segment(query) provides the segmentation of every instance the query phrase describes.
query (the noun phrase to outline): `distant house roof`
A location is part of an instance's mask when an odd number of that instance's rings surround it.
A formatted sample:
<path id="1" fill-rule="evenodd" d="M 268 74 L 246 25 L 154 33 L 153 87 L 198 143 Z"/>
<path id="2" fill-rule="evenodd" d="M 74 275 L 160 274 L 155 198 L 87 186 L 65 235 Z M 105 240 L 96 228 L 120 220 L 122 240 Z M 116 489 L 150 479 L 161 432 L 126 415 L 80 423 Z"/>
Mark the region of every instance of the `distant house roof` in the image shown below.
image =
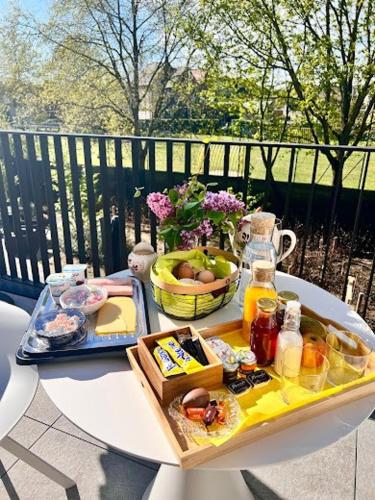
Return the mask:
<path id="1" fill-rule="evenodd" d="M 189 76 L 198 83 L 202 82 L 204 77 L 204 72 L 197 68 L 191 68 L 184 66 L 180 66 L 176 68 L 171 67 L 171 80 L 177 78 L 187 75 Z M 149 84 L 151 78 L 152 78 L 156 71 L 158 72 L 161 71 L 162 67 L 158 68 L 158 63 L 150 63 L 142 72 L 140 78 L 140 85 L 145 86 Z M 170 82 L 166 87 L 170 87 Z"/>

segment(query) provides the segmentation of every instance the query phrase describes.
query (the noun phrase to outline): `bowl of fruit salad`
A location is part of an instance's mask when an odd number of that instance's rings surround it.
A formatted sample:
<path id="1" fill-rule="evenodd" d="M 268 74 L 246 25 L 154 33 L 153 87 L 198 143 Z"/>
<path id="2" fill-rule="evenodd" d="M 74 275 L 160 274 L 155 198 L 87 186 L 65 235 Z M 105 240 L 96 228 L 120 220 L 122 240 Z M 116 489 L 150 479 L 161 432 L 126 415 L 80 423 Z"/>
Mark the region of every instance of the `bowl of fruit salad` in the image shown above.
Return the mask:
<path id="1" fill-rule="evenodd" d="M 65 309 L 75 309 L 87 315 L 92 314 L 99 310 L 106 301 L 108 296 L 107 289 L 93 285 L 79 285 L 81 286 L 72 287 L 62 294 L 60 298 L 60 304 Z"/>

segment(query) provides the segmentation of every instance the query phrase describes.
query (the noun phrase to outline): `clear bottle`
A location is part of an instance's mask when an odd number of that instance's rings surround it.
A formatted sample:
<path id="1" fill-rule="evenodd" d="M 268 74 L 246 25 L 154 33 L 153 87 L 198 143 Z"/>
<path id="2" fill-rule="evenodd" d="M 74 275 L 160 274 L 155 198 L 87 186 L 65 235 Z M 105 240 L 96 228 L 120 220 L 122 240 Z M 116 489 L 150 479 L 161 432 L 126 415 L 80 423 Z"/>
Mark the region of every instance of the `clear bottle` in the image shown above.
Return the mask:
<path id="1" fill-rule="evenodd" d="M 303 339 L 300 332 L 301 304 L 297 301 L 289 301 L 286 305 L 284 321 L 282 328 L 278 336 L 277 341 L 274 369 L 280 376 L 283 375 L 290 377 L 297 377 L 300 370 L 303 346 Z M 283 366 L 287 366 L 288 372 L 289 373 L 283 372 Z"/>
<path id="2" fill-rule="evenodd" d="M 257 311 L 255 320 L 251 323 L 251 349 L 256 357 L 258 366 L 266 366 L 271 364 L 274 360 L 276 348 L 277 338 L 279 330 L 276 318 L 276 309 L 277 305 L 275 300 L 263 297 L 257 300 Z"/>
<path id="3" fill-rule="evenodd" d="M 243 252 L 241 262 L 241 279 L 237 296 L 238 304 L 243 307 L 245 292 L 248 285 L 252 278 L 252 265 L 254 261 L 263 260 L 269 261 L 273 263 L 276 268 L 277 260 L 277 253 L 272 241 L 272 237 L 275 221 L 275 215 L 271 213 L 262 212 L 252 214 L 250 222 L 250 239 Z"/>
<path id="4" fill-rule="evenodd" d="M 246 289 L 243 304 L 243 335 L 245 339 L 250 340 L 250 330 L 252 321 L 255 319 L 257 311 L 257 300 L 260 298 L 267 297 L 276 300 L 277 294 L 274 283 L 275 267 L 273 263 L 265 260 L 254 261 L 252 265 L 252 278 Z"/>
<path id="5" fill-rule="evenodd" d="M 299 297 L 295 292 L 283 290 L 283 291 L 278 292 L 277 301 L 277 313 L 276 313 L 278 325 L 281 328 L 284 322 L 284 320 L 286 305 L 289 301 L 299 301 Z"/>

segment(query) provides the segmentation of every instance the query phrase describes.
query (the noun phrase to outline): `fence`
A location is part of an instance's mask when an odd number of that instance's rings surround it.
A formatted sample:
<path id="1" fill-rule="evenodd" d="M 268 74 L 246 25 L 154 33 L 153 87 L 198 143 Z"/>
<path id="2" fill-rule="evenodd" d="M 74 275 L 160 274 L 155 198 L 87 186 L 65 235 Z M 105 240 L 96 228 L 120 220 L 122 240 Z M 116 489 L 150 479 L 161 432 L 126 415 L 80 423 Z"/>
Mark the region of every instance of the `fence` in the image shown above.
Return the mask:
<path id="1" fill-rule="evenodd" d="M 330 270 L 331 256 L 340 217 L 350 236 L 343 261 L 341 291 L 334 291 L 344 298 L 353 264 L 359 250 L 363 252 L 363 244 L 358 245 L 358 238 L 366 227 L 372 227 L 375 199 L 372 184 L 375 180 L 374 147 L 348 147 L 317 145 L 264 143 L 235 141 L 214 141 L 210 143 L 190 139 L 127 137 L 0 131 L 0 214 L 1 219 L 0 270 L 1 289 L 36 297 L 47 275 L 76 260 L 89 263 L 92 275 L 107 274 L 126 267 L 128 248 L 147 234 L 154 247 L 157 241 L 157 227 L 155 217 L 146 210 L 143 197 L 149 192 L 171 186 L 197 172 L 204 182 L 218 181 L 218 189 L 232 187 L 246 198 L 255 192 L 264 193 L 263 204 L 276 211 L 286 224 L 301 222 L 299 252 L 295 270 L 299 276 L 306 277 L 310 238 L 318 225 L 324 226 L 321 261 L 315 282 L 325 287 Z M 371 294 L 375 263 L 374 247 L 370 244 L 365 256 L 368 269 L 361 291 L 363 296 L 361 312 L 364 316 L 372 303 Z M 326 156 L 329 152 L 351 153 L 350 161 L 345 164 L 343 187 L 340 178 L 334 183 Z M 263 165 L 264 179 L 254 179 L 252 174 Z M 133 198 L 134 187 L 143 187 L 141 198 Z M 275 160 L 272 170 L 271 165 L 276 152 L 282 160 L 282 169 Z M 351 189 L 346 188 L 349 173 Z M 326 185 L 321 184 L 324 171 Z M 277 170 L 284 173 L 277 178 Z"/>

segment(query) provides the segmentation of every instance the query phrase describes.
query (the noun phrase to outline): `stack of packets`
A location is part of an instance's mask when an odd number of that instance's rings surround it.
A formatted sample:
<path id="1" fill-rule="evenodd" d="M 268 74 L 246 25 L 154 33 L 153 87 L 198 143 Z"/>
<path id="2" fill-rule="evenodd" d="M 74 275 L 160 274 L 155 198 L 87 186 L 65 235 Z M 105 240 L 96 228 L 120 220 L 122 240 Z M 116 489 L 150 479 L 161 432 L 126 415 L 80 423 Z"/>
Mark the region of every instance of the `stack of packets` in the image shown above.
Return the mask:
<path id="1" fill-rule="evenodd" d="M 190 332 L 177 333 L 177 339 L 172 336 L 167 337 L 157 340 L 158 346 L 154 349 L 153 353 L 156 360 L 164 377 L 169 377 L 178 375 L 194 373 L 203 369 L 208 363 L 207 359 L 198 338 L 193 339 Z"/>

